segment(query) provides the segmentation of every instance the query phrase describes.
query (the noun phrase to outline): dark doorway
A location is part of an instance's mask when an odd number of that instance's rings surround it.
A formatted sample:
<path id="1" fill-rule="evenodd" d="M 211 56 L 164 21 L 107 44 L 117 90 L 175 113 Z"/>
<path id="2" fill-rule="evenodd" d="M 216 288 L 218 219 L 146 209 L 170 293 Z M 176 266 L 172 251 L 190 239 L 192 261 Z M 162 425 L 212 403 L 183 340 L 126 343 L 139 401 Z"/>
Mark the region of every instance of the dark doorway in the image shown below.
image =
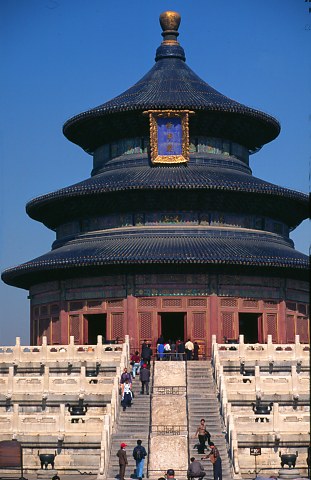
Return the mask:
<path id="1" fill-rule="evenodd" d="M 239 313 L 239 334 L 244 334 L 244 343 L 261 343 L 262 339 L 261 330 L 261 314 L 253 313 Z"/>
<path id="2" fill-rule="evenodd" d="M 89 345 L 97 345 L 97 336 L 102 335 L 104 343 L 106 336 L 106 320 L 107 314 L 91 314 L 84 316 L 85 320 L 85 324 L 86 330 L 85 335 L 85 339 Z"/>
<path id="3" fill-rule="evenodd" d="M 179 339 L 184 341 L 184 327 L 185 313 L 179 312 L 166 312 L 160 313 L 161 319 L 161 332 L 163 337 L 165 341 L 171 340 L 175 340 Z"/>

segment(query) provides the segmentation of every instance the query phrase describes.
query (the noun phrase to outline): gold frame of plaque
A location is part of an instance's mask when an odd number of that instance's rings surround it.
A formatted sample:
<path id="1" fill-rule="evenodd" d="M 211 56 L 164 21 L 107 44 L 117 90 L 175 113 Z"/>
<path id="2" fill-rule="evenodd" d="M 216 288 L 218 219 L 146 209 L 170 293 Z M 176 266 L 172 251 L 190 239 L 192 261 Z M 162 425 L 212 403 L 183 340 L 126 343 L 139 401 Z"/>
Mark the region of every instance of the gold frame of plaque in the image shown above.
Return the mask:
<path id="1" fill-rule="evenodd" d="M 189 158 L 189 114 L 193 114 L 194 112 L 187 110 L 149 110 L 142 113 L 149 115 L 150 133 L 150 140 L 151 160 L 153 164 L 175 164 L 188 162 Z M 171 120 L 176 118 L 180 119 L 181 137 L 177 143 L 178 154 L 174 153 L 174 145 L 172 140 L 170 139 L 163 143 L 159 143 L 159 119 L 168 119 L 166 126 L 168 129 L 173 126 Z M 164 154 L 162 150 L 166 148 L 168 152 L 172 149 L 172 153 L 168 153 Z M 172 134 L 166 133 L 167 137 Z"/>

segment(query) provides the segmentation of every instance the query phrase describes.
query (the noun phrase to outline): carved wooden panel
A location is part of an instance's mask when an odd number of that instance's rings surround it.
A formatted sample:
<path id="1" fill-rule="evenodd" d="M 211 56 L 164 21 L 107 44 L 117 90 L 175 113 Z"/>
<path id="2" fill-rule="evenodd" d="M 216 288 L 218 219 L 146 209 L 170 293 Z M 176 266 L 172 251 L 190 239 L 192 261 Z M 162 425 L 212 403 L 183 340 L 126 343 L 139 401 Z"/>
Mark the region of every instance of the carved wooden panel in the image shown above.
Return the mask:
<path id="1" fill-rule="evenodd" d="M 182 307 L 182 300 L 179 298 L 166 298 L 162 299 L 162 308 L 176 307 L 178 308 Z"/>
<path id="2" fill-rule="evenodd" d="M 148 340 L 152 338 L 152 313 L 150 312 L 141 312 L 143 313 L 139 313 L 140 333 L 140 338 L 142 339 L 146 339 Z"/>
<path id="3" fill-rule="evenodd" d="M 146 308 L 152 307 L 156 307 L 157 303 L 157 299 L 155 298 L 141 298 L 139 299 L 138 300 L 138 306 L 141 307 L 148 307 Z"/>
<path id="4" fill-rule="evenodd" d="M 205 312 L 194 312 L 193 315 L 193 322 L 192 335 L 194 339 L 201 339 L 205 338 L 205 326 L 206 316 Z"/>
<path id="5" fill-rule="evenodd" d="M 272 339 L 273 343 L 277 343 L 277 315 L 275 314 L 267 314 L 267 334 L 272 335 Z"/>
<path id="6" fill-rule="evenodd" d="M 100 300 L 91 300 L 87 302 L 87 307 L 91 309 L 97 308 L 101 308 L 102 304 L 102 301 Z"/>
<path id="7" fill-rule="evenodd" d="M 118 299 L 114 300 L 111 300 L 107 301 L 107 307 L 112 308 L 116 308 L 123 307 L 123 299 Z"/>
<path id="8" fill-rule="evenodd" d="M 52 317 L 52 344 L 60 344 L 61 342 L 61 323 L 59 319 L 59 317 Z"/>
<path id="9" fill-rule="evenodd" d="M 296 328 L 296 335 L 297 333 L 300 337 L 300 342 L 303 343 L 308 343 L 309 341 L 309 337 L 308 318 L 306 317 L 299 316 L 297 317 Z"/>
<path id="10" fill-rule="evenodd" d="M 122 313 L 113 313 L 111 314 L 112 334 L 112 338 L 114 339 L 118 338 L 122 340 L 124 339 L 124 324 L 123 326 L 124 320 L 124 314 Z"/>
<path id="11" fill-rule="evenodd" d="M 253 299 L 244 299 L 243 302 L 243 307 L 248 308 L 258 308 L 258 301 L 257 301 Z"/>
<path id="12" fill-rule="evenodd" d="M 294 343 L 295 341 L 295 319 L 294 315 L 286 315 L 286 331 L 287 333 L 286 338 L 286 342 L 289 343 Z"/>
<path id="13" fill-rule="evenodd" d="M 80 315 L 70 315 L 69 320 L 69 335 L 74 337 L 74 342 L 75 344 L 79 344 L 80 338 L 79 316 Z"/>
<path id="14" fill-rule="evenodd" d="M 222 333 L 223 337 L 232 338 L 234 338 L 234 326 L 233 324 L 234 320 L 234 316 L 233 312 L 222 312 L 221 315 Z"/>
<path id="15" fill-rule="evenodd" d="M 265 300 L 264 303 L 264 307 L 265 309 L 276 310 L 277 308 L 277 302 L 273 300 Z"/>
<path id="16" fill-rule="evenodd" d="M 222 307 L 236 307 L 237 305 L 237 299 L 228 297 L 230 298 L 222 298 L 220 301 L 221 308 Z"/>
<path id="17" fill-rule="evenodd" d="M 188 300 L 188 307 L 206 307 L 207 305 L 207 299 L 205 298 L 192 298 Z"/>

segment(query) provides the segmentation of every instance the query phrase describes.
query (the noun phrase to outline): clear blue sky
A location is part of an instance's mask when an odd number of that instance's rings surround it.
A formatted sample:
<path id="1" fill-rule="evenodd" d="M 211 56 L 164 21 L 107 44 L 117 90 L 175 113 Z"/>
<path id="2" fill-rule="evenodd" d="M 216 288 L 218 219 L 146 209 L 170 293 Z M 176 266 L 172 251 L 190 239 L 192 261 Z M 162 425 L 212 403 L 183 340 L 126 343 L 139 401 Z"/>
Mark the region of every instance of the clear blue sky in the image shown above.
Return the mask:
<path id="1" fill-rule="evenodd" d="M 1 271 L 8 267 L 27 261 L 49 251 L 55 234 L 29 218 L 25 212 L 25 204 L 32 198 L 58 189 L 89 177 L 92 166 L 92 158 L 62 135 L 62 125 L 70 117 L 109 100 L 132 85 L 153 66 L 155 51 L 162 39 L 158 18 L 161 12 L 168 9 L 179 11 L 182 17 L 179 40 L 186 52 L 187 64 L 200 76 L 215 88 L 231 98 L 273 115 L 280 121 L 282 129 L 279 137 L 250 158 L 254 175 L 277 184 L 307 193 L 309 189 L 310 136 L 311 132 L 311 66 L 310 57 L 311 35 L 311 16 L 308 12 L 309 4 L 303 0 L 117 0 L 0 0 L 0 13 L 1 74 L 0 78 L 1 112 L 0 148 L 1 162 L 1 239 Z M 26 291 L 7 286 L 1 282 L 0 345 L 11 345 L 19 335 L 23 344 L 29 343 L 29 303 Z M 310 226 L 305 221 L 292 235 L 296 248 L 305 253 L 309 252 Z"/>

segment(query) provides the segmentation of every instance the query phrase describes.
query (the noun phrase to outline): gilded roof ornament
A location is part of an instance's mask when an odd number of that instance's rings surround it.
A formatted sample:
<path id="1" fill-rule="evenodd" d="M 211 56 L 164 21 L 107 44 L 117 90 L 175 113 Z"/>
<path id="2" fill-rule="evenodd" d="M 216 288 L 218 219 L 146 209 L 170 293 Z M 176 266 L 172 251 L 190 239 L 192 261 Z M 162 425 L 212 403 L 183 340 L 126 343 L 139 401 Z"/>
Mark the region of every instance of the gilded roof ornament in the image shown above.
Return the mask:
<path id="1" fill-rule="evenodd" d="M 179 44 L 177 41 L 178 34 L 178 29 L 181 21 L 181 17 L 179 13 L 174 11 L 165 11 L 160 15 L 159 19 L 162 30 L 163 30 L 162 35 L 164 39 L 162 43 L 165 44 Z"/>

